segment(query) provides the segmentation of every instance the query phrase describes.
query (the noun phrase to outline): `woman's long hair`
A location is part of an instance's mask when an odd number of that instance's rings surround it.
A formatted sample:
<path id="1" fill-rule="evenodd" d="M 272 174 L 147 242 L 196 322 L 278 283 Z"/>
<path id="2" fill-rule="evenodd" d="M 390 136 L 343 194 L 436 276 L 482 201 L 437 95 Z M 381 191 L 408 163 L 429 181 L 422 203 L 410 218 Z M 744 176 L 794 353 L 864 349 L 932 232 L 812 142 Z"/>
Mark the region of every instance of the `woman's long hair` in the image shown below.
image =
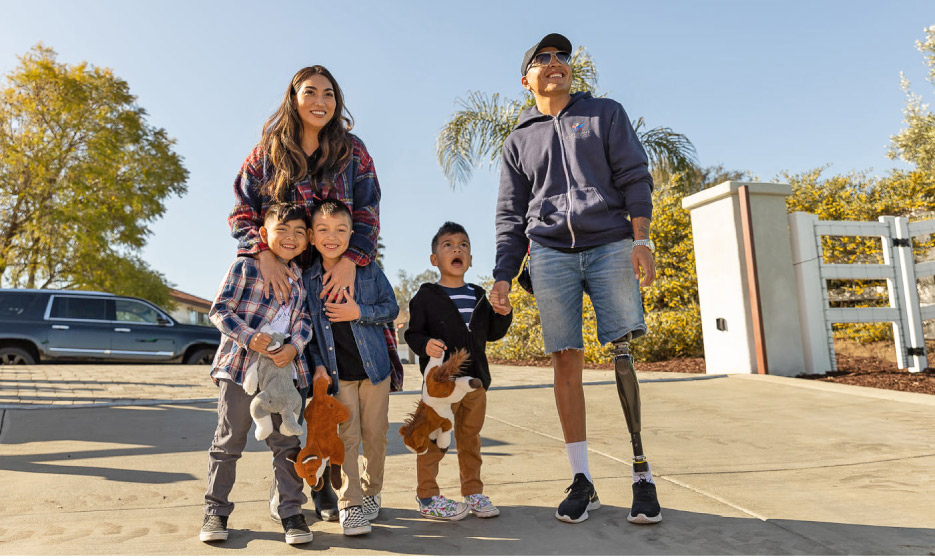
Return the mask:
<path id="1" fill-rule="evenodd" d="M 288 201 L 287 194 L 293 183 L 311 173 L 316 187 L 318 179 L 331 180 L 331 175 L 339 170 L 352 154 L 352 142 L 348 133 L 353 126 L 353 119 L 345 107 L 342 90 L 330 72 L 321 65 L 302 68 L 294 76 L 279 108 L 265 123 L 262 131 L 261 146 L 271 161 L 274 169 L 273 176 L 262 188 L 263 193 L 278 202 Z M 319 133 L 320 156 L 314 169 L 309 169 L 306 155 L 301 146 L 303 125 L 296 107 L 297 90 L 303 82 L 318 73 L 331 81 L 335 96 L 335 110 L 332 118 Z"/>

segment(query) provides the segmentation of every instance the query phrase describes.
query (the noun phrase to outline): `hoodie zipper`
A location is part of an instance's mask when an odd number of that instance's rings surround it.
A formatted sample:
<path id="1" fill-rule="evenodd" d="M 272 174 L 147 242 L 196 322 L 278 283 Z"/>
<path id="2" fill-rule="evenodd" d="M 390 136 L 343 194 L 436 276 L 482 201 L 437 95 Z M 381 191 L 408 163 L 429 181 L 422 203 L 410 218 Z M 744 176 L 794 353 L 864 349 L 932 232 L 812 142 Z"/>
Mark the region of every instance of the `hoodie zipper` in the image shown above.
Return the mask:
<path id="1" fill-rule="evenodd" d="M 562 156 L 562 164 L 566 179 L 566 198 L 568 207 L 566 219 L 567 226 L 571 236 L 571 248 L 575 248 L 576 240 L 571 220 L 573 200 L 571 193 L 571 181 L 567 164 L 563 139 L 559 122 L 559 117 L 557 114 L 554 118 L 555 129 L 559 139 L 561 156 Z"/>

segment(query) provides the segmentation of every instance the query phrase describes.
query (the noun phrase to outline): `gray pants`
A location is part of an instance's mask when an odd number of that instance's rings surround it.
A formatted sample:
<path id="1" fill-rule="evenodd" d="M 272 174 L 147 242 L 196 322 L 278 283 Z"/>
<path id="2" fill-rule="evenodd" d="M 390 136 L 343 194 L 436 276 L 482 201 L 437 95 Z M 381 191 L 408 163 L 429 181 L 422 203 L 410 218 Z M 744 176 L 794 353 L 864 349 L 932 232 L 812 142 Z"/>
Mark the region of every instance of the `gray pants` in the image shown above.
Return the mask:
<path id="1" fill-rule="evenodd" d="M 228 499 L 236 477 L 236 463 L 245 448 L 248 436 L 252 431 L 253 421 L 248 410 L 253 397 L 246 394 L 242 387 L 230 380 L 219 379 L 220 391 L 218 401 L 218 424 L 209 453 L 209 468 L 208 485 L 205 496 L 205 514 L 229 516 L 235 507 Z M 302 446 L 297 436 L 284 436 L 278 432 L 282 418 L 277 414 L 272 414 L 274 431 L 265 441 L 273 454 L 274 483 L 279 500 L 278 511 L 281 519 L 302 513 L 302 505 L 308 500 L 303 494 L 303 481 L 296 472 L 290 458 L 294 459 Z"/>

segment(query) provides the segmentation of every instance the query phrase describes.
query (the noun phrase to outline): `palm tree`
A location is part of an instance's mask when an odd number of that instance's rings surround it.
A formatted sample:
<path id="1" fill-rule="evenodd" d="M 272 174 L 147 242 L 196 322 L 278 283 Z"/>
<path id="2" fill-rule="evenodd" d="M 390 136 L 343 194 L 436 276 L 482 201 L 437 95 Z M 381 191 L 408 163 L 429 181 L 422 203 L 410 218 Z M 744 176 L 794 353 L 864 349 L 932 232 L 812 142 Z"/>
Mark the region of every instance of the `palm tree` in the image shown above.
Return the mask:
<path id="1" fill-rule="evenodd" d="M 445 125 L 436 140 L 436 152 L 439 163 L 452 188 L 467 183 L 475 167 L 496 165 L 504 142 L 516 125 L 523 110 L 536 102 L 531 92 L 526 91 L 522 100 L 505 99 L 496 93 L 491 95 L 473 90 L 465 99 L 457 98 L 456 103 L 461 107 Z M 648 156 L 651 168 L 659 184 L 671 174 L 695 168 L 697 164 L 695 148 L 686 136 L 665 127 L 646 129 L 645 120 L 641 117 L 631 122 Z M 597 90 L 597 71 L 590 56 L 580 45 L 571 58 L 572 78 L 571 92 L 590 91 L 596 96 L 604 96 Z"/>

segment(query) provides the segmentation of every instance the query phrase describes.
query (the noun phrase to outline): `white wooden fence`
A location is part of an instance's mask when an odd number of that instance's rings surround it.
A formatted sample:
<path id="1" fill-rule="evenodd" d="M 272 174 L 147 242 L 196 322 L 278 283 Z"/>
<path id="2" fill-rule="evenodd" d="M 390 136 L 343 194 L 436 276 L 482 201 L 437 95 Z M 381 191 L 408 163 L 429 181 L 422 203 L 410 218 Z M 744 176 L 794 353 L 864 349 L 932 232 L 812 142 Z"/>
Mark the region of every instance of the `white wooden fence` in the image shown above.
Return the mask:
<path id="1" fill-rule="evenodd" d="M 935 275 L 935 261 L 914 263 L 911 238 L 935 233 L 935 219 L 910 223 L 906 217 L 881 216 L 878 222 L 821 221 L 813 214 L 796 212 L 789 215 L 794 270 L 799 297 L 799 307 L 803 333 L 803 348 L 807 373 L 821 374 L 836 369 L 832 331 L 832 324 L 840 323 L 892 322 L 898 367 L 918 373 L 928 366 L 923 333 L 923 320 L 935 318 L 935 305 L 920 305 L 916 278 Z M 822 236 L 879 236 L 882 242 L 883 264 L 830 264 L 824 262 L 821 240 Z M 855 280 L 886 280 L 889 303 L 889 307 L 849 308 L 830 308 L 827 282 L 834 279 Z"/>

